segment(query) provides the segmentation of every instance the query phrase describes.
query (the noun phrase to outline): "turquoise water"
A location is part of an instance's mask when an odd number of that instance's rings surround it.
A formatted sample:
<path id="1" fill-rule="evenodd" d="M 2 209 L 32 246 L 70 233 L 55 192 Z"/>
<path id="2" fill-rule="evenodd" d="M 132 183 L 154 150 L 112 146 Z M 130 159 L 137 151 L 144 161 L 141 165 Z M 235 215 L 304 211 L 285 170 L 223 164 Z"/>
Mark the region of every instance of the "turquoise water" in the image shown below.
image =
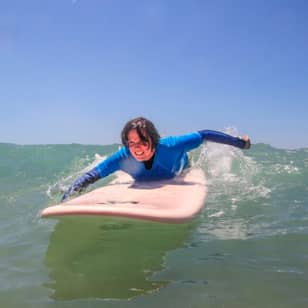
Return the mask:
<path id="1" fill-rule="evenodd" d="M 171 225 L 91 217 L 73 217 L 57 220 L 39 218 L 40 210 L 59 201 L 63 191 L 77 176 L 117 149 L 117 145 L 106 146 L 64 145 L 22 145 L 0 144 L 0 270 L 0 307 L 195 307 L 308 307 L 308 149 L 283 150 L 259 143 L 246 152 L 225 146 L 210 143 L 192 154 L 193 163 L 203 169 L 207 177 L 208 195 L 205 206 L 199 217 L 189 224 Z M 95 185 L 101 185 L 111 179 L 106 179 Z"/>

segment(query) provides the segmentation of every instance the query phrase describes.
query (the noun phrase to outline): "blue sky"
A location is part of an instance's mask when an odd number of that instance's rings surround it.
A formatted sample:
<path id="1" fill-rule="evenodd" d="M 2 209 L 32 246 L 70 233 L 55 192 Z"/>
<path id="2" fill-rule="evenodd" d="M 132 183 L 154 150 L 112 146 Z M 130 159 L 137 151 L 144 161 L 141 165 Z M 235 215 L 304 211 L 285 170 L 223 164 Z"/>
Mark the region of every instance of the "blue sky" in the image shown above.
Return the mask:
<path id="1" fill-rule="evenodd" d="M 176 1 L 146 0 L 35 0 L 20 1 L 10 0 L 0 0 L 0 142 L 10 142 L 22 144 L 72 143 L 95 144 L 108 144 L 120 141 L 119 134 L 127 119 L 141 115 L 148 117 L 154 122 L 162 135 L 180 134 L 200 129 L 224 130 L 228 126 L 236 127 L 240 134 L 249 134 L 253 142 L 261 142 L 284 148 L 308 147 L 308 2 L 304 0 L 277 1 L 199 0 Z"/>

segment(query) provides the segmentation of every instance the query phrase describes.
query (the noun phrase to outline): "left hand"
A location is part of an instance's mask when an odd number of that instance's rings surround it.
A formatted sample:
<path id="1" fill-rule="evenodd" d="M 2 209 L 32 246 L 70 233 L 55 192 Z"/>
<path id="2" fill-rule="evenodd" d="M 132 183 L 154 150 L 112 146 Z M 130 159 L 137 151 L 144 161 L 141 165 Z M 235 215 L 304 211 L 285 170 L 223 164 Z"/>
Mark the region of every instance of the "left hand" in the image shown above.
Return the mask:
<path id="1" fill-rule="evenodd" d="M 249 149 L 251 147 L 251 143 L 250 139 L 248 135 L 244 135 L 244 136 L 240 138 L 244 141 L 245 141 L 245 145 L 243 149 Z"/>

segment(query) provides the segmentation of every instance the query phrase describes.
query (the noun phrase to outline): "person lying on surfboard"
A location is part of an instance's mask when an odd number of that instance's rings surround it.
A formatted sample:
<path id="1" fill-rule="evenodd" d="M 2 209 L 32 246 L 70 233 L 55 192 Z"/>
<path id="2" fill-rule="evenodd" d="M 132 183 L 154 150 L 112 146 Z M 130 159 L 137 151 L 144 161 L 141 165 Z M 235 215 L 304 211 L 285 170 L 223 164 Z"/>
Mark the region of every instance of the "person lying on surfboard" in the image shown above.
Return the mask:
<path id="1" fill-rule="evenodd" d="M 99 164 L 94 168 L 83 175 L 72 184 L 62 197 L 62 201 L 64 201 L 75 192 L 80 192 L 89 185 L 106 176 L 116 171 L 121 170 L 127 173 L 138 181 L 148 181 L 170 179 L 180 174 L 189 164 L 187 152 L 198 147 L 205 141 L 210 141 L 234 146 L 243 149 L 249 149 L 251 145 L 249 136 L 239 137 L 235 137 L 221 132 L 210 130 L 203 130 L 179 136 L 172 136 L 161 138 L 154 124 L 149 120 L 142 117 L 138 117 L 127 122 L 122 131 L 121 136 L 123 147 Z"/>

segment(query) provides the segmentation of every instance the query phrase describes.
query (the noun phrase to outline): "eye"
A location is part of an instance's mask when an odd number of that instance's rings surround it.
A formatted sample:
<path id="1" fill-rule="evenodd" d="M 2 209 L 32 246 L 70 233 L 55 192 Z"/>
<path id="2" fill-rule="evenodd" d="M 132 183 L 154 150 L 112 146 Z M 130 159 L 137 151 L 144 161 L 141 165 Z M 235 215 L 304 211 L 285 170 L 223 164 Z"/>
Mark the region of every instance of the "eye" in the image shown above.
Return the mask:
<path id="1" fill-rule="evenodd" d="M 129 147 L 133 147 L 137 144 L 135 142 L 129 141 L 128 143 L 127 141 L 127 146 Z"/>
<path id="2" fill-rule="evenodd" d="M 128 147 L 132 148 L 138 146 L 149 146 L 149 142 L 147 141 L 140 141 L 138 142 L 128 141 L 127 144 Z"/>

